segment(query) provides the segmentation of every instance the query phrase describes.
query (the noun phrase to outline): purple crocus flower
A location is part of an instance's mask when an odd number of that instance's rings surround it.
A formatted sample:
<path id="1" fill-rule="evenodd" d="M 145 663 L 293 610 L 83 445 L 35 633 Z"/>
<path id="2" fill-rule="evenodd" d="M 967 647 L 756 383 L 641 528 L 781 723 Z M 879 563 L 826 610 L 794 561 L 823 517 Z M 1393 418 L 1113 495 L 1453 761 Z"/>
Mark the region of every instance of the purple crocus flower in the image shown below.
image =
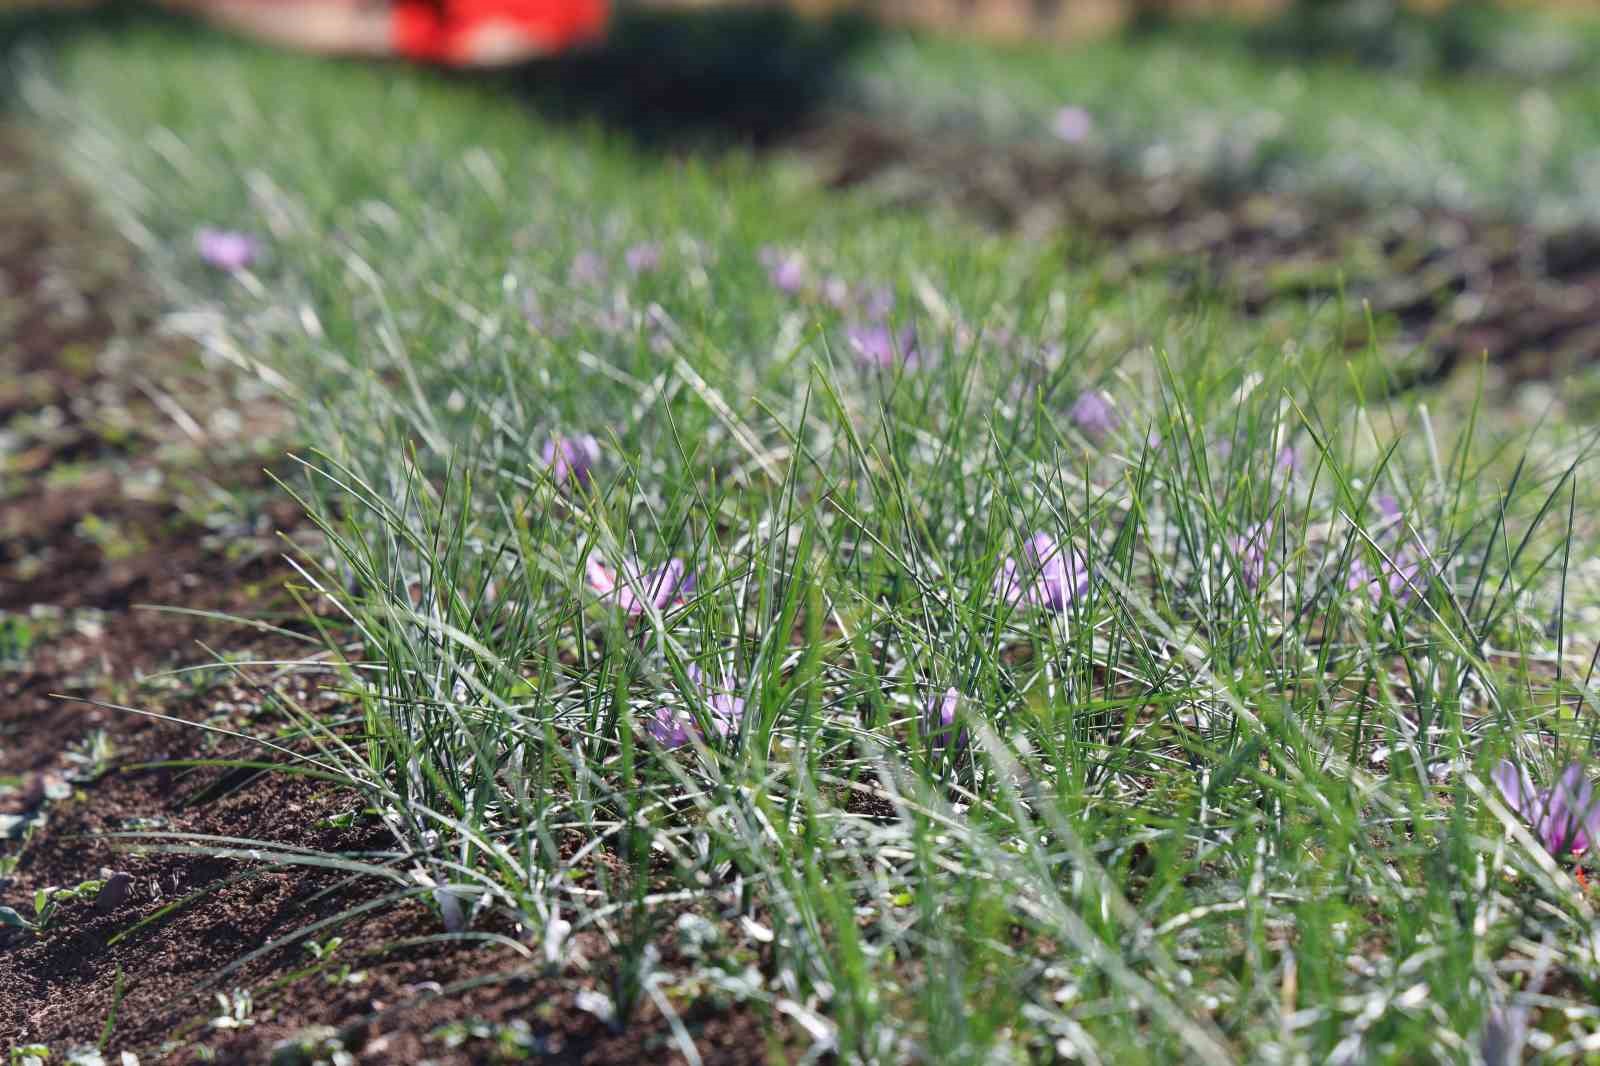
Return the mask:
<path id="1" fill-rule="evenodd" d="M 1528 821 L 1543 846 L 1554 856 L 1569 851 L 1576 855 L 1587 850 L 1592 842 L 1600 839 L 1600 803 L 1595 798 L 1593 786 L 1579 763 L 1568 764 L 1553 789 L 1537 789 L 1527 771 L 1508 760 L 1502 760 L 1491 773 L 1492 779 L 1509 806 Z"/>
<path id="2" fill-rule="evenodd" d="M 767 245 L 760 250 L 759 257 L 773 286 L 786 294 L 793 295 L 801 291 L 805 286 L 807 279 L 807 270 L 804 256 L 797 252 L 793 252 Z"/>
<path id="3" fill-rule="evenodd" d="M 879 322 L 886 321 L 895 306 L 895 295 L 893 289 L 888 286 L 879 285 L 866 287 L 859 296 L 863 313 L 870 321 Z"/>
<path id="4" fill-rule="evenodd" d="M 196 234 L 195 242 L 197 253 L 204 262 L 213 267 L 231 273 L 238 272 L 250 266 L 260 254 L 261 246 L 259 239 L 248 233 L 210 228 L 202 228 Z"/>
<path id="5" fill-rule="evenodd" d="M 572 437 L 554 437 L 547 441 L 542 452 L 543 463 L 549 469 L 552 480 L 558 485 L 564 485 L 570 478 L 575 485 L 582 487 L 590 483 L 591 469 L 600 457 L 599 441 L 592 435 L 584 434 Z"/>
<path id="6" fill-rule="evenodd" d="M 1300 469 L 1300 458 L 1297 450 L 1291 445 L 1284 445 L 1277 454 L 1276 464 L 1278 469 L 1292 476 L 1298 473 Z"/>
<path id="7" fill-rule="evenodd" d="M 718 736 L 725 737 L 737 731 L 744 717 L 746 704 L 743 699 L 735 695 L 724 685 L 709 685 L 704 671 L 692 664 L 686 671 L 690 682 L 706 705 L 711 726 Z M 691 738 L 699 733 L 698 725 L 688 711 L 663 704 L 657 707 L 645 727 L 650 736 L 664 748 L 676 748 L 688 743 Z"/>
<path id="8" fill-rule="evenodd" d="M 1066 143 L 1078 144 L 1088 139 L 1094 129 L 1094 122 L 1092 114 L 1081 106 L 1069 105 L 1059 109 L 1052 118 L 1051 129 L 1055 136 Z"/>
<path id="9" fill-rule="evenodd" d="M 692 718 L 682 710 L 664 704 L 657 706 L 651 717 L 645 724 L 645 728 L 650 737 L 663 747 L 670 749 L 679 747 L 689 742 L 694 732 L 694 724 Z"/>
<path id="10" fill-rule="evenodd" d="M 604 263 L 598 254 L 588 249 L 575 254 L 569 269 L 569 280 L 570 284 L 590 286 L 601 284 L 605 279 L 606 273 Z"/>
<path id="11" fill-rule="evenodd" d="M 1229 547 L 1238 560 L 1241 576 L 1247 587 L 1253 590 L 1258 588 L 1265 575 L 1270 556 L 1272 537 L 1274 529 L 1272 519 L 1252 526 L 1242 534 L 1232 536 L 1228 538 Z"/>
<path id="12" fill-rule="evenodd" d="M 821 295 L 824 302 L 836 310 L 845 310 L 849 305 L 851 296 L 849 283 L 839 276 L 831 276 L 824 281 L 821 287 Z"/>
<path id="13" fill-rule="evenodd" d="M 1081 394 L 1069 410 L 1069 417 L 1078 428 L 1093 437 L 1100 437 L 1110 434 L 1120 425 L 1121 419 L 1107 394 L 1100 390 L 1091 389 Z"/>
<path id="14" fill-rule="evenodd" d="M 630 616 L 642 615 L 649 606 L 659 610 L 681 604 L 693 588 L 694 580 L 687 572 L 682 560 L 674 558 L 662 567 L 647 571 L 642 570 L 634 559 L 625 560 L 620 571 L 614 571 L 598 558 L 591 556 L 586 565 L 586 579 L 591 588 L 606 602 L 614 603 Z"/>
<path id="15" fill-rule="evenodd" d="M 1021 556 L 1006 558 L 995 581 L 995 591 L 1010 605 L 1024 604 L 1057 612 L 1063 611 L 1086 593 L 1089 582 L 1089 570 L 1086 560 L 1075 547 L 1065 551 L 1048 533 L 1036 533 L 1025 542 Z"/>
<path id="16" fill-rule="evenodd" d="M 662 250 L 659 243 L 647 242 L 633 245 L 625 251 L 625 262 L 630 272 L 637 276 L 653 272 L 659 268 L 662 258 Z"/>
<path id="17" fill-rule="evenodd" d="M 962 698 L 955 687 L 949 687 L 943 694 L 929 699 L 923 708 L 923 731 L 935 753 L 947 751 L 958 752 L 964 748 L 966 741 L 965 731 L 958 731 L 955 727 L 957 713 Z"/>
<path id="18" fill-rule="evenodd" d="M 898 364 L 907 368 L 914 368 L 920 363 L 920 354 L 917 348 L 917 337 L 914 327 L 908 326 L 894 334 L 886 325 L 862 325 L 850 327 L 847 331 L 847 339 L 863 365 L 889 370 Z"/>
<path id="19" fill-rule="evenodd" d="M 1409 600 L 1417 589 L 1417 579 L 1421 571 L 1421 561 L 1408 547 L 1380 560 L 1379 567 L 1380 576 L 1374 576 L 1371 570 L 1365 563 L 1357 562 L 1351 568 L 1346 587 L 1352 591 L 1365 587 L 1374 604 L 1381 602 L 1385 590 L 1398 601 Z"/>
<path id="20" fill-rule="evenodd" d="M 731 733 L 736 732 L 744 717 L 746 704 L 744 699 L 735 695 L 725 684 L 709 685 L 703 671 L 697 666 L 690 666 L 687 672 L 691 683 L 698 689 L 707 706 L 712 726 L 719 736 L 725 737 Z"/>

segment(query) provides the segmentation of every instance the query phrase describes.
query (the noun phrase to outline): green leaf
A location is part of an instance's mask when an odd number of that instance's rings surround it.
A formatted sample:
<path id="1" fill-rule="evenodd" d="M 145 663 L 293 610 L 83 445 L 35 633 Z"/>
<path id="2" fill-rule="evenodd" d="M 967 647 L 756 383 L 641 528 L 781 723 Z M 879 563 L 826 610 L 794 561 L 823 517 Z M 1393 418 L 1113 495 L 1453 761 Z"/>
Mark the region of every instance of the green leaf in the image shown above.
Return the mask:
<path id="1" fill-rule="evenodd" d="M 9 907 L 0 906 L 0 926 L 6 926 L 33 930 L 34 924 L 25 918 L 17 911 Z"/>

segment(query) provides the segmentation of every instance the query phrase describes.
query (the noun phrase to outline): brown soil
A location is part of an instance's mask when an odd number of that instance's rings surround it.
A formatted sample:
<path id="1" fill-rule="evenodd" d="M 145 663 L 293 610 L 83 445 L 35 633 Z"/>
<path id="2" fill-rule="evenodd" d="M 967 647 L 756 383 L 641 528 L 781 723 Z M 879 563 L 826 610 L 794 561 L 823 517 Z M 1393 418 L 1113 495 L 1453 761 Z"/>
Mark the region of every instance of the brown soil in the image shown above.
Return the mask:
<path id="1" fill-rule="evenodd" d="M 280 699 L 337 712 L 304 672 L 259 665 L 164 674 L 175 666 L 217 662 L 210 648 L 247 660 L 287 663 L 317 651 L 314 645 L 249 624 L 146 610 L 140 604 L 165 604 L 301 628 L 286 592 L 285 542 L 310 539 L 310 527 L 259 470 L 281 452 L 285 420 L 270 400 L 157 330 L 154 295 L 140 287 L 131 255 L 15 129 L 0 129 L 0 403 L 0 871 L 0 902 L 31 918 L 35 891 L 126 873 L 125 890 L 62 904 L 41 933 L 0 927 L 0 1051 L 43 1043 L 59 1062 L 71 1048 L 102 1043 L 109 1059 L 130 1050 L 144 1062 L 267 1062 L 279 1041 L 326 1032 L 335 1041 L 279 1061 L 328 1061 L 339 1046 L 366 1063 L 499 1061 L 504 1056 L 587 1063 L 681 1060 L 664 1019 L 648 1003 L 619 1029 L 574 1006 L 573 994 L 617 969 L 603 943 L 587 944 L 588 970 L 543 974 L 506 947 L 440 939 L 437 919 L 416 901 L 382 902 L 397 885 L 301 867 L 147 850 L 107 834 L 138 831 L 214 834 L 338 853 L 382 853 L 392 842 L 370 823 L 341 817 L 359 807 L 353 794 L 305 777 L 177 761 L 264 758 L 262 748 L 192 726 L 59 697 L 63 695 L 146 709 L 174 719 L 261 736 L 283 728 Z M 758 1063 L 785 1056 L 782 1025 L 749 1009 L 722 1009 L 712 1002 L 677 1005 L 706 1063 Z M 258 947 L 364 905 L 367 909 L 316 931 L 311 940 L 344 939 L 330 959 L 320 962 L 297 940 L 225 973 Z M 217 993 L 249 992 L 254 1005 L 242 1026 L 219 1027 Z"/>
<path id="2" fill-rule="evenodd" d="M 1600 229 L 1542 232 L 1530 225 L 1436 208 L 1371 205 L 1210 184 L 1181 176 L 1155 180 L 1037 146 L 1003 147 L 962 142 L 958 136 L 927 138 L 863 118 L 826 122 L 801 141 L 804 149 L 823 158 L 835 187 L 874 183 L 901 204 L 950 203 L 995 226 L 1054 237 L 1062 234 L 1111 257 L 1108 281 L 1124 274 L 1159 272 L 1208 291 L 1220 291 L 1252 315 L 1286 299 L 1345 302 L 1351 310 L 1348 342 L 1359 348 L 1370 339 L 1359 309 L 1366 303 L 1379 321 L 1395 328 L 1399 346 L 1415 345 L 1423 354 L 1420 371 L 1400 373 L 1396 385 L 1405 386 L 1438 379 L 1486 354 L 1513 381 L 1560 377 L 1600 359 Z"/>

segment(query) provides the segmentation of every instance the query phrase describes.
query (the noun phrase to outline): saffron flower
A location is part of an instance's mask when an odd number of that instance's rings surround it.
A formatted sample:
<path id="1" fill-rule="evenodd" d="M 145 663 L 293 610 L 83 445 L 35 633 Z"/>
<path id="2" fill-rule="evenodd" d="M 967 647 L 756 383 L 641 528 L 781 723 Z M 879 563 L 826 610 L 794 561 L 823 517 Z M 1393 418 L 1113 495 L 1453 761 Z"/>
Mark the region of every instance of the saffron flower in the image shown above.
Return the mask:
<path id="1" fill-rule="evenodd" d="M 604 281 L 606 273 L 601 257 L 592 251 L 584 250 L 575 255 L 569 269 L 569 283 L 576 285 L 598 285 Z"/>
<path id="2" fill-rule="evenodd" d="M 1090 436 L 1097 437 L 1108 435 L 1120 425 L 1121 419 L 1107 394 L 1100 390 L 1088 390 L 1080 395 L 1069 410 L 1069 417 L 1078 428 Z"/>
<path id="3" fill-rule="evenodd" d="M 588 484 L 591 478 L 591 469 L 600 457 L 599 441 L 593 435 L 585 434 L 572 437 L 553 437 L 547 441 L 542 450 L 542 461 L 549 470 L 552 480 L 558 485 L 565 485 L 569 479 L 580 487 Z"/>
<path id="4" fill-rule="evenodd" d="M 1252 526 L 1242 534 L 1231 536 L 1228 541 L 1230 549 L 1238 560 L 1241 576 L 1247 587 L 1253 590 L 1258 588 L 1265 575 L 1270 556 L 1274 528 L 1272 519 Z"/>
<path id="5" fill-rule="evenodd" d="M 626 250 L 624 258 L 629 271 L 635 276 L 656 271 L 661 264 L 662 252 L 660 244 L 653 242 L 646 242 L 631 246 Z"/>
<path id="6" fill-rule="evenodd" d="M 860 298 L 863 312 L 869 320 L 881 323 L 887 319 L 895 306 L 895 295 L 893 289 L 887 286 L 867 286 L 861 293 Z"/>
<path id="7" fill-rule="evenodd" d="M 956 731 L 955 724 L 958 710 L 962 698 L 956 687 L 948 687 L 942 695 L 930 698 L 923 708 L 923 731 L 929 742 L 934 753 L 950 752 L 956 753 L 964 748 L 966 741 L 965 731 Z"/>
<path id="8" fill-rule="evenodd" d="M 1408 546 L 1379 561 L 1379 573 L 1376 577 L 1365 563 L 1357 562 L 1351 568 L 1346 587 L 1352 591 L 1365 587 L 1374 604 L 1380 603 L 1385 592 L 1402 602 L 1411 598 L 1418 588 L 1417 580 L 1421 571 L 1421 561 Z"/>
<path id="9" fill-rule="evenodd" d="M 745 715 L 746 704 L 744 699 L 733 694 L 727 684 L 708 685 L 704 672 L 697 666 L 691 666 L 687 671 L 690 681 L 698 689 L 707 706 L 712 727 L 719 736 L 725 737 L 737 730 Z"/>
<path id="10" fill-rule="evenodd" d="M 260 241 L 254 236 L 247 233 L 209 228 L 202 228 L 197 232 L 195 240 L 197 253 L 204 262 L 217 269 L 232 273 L 246 269 L 258 258 L 261 248 Z"/>
<path id="11" fill-rule="evenodd" d="M 821 295 L 824 302 L 836 310 L 844 311 L 849 305 L 851 295 L 849 283 L 839 276 L 831 276 L 824 281 L 821 287 Z"/>
<path id="12" fill-rule="evenodd" d="M 885 369 L 890 369 L 898 364 L 911 369 L 920 363 L 920 354 L 917 348 L 917 337 L 913 327 L 907 326 L 896 334 L 884 325 L 851 326 L 847 331 L 847 339 L 863 365 Z"/>
<path id="13" fill-rule="evenodd" d="M 1502 760 L 1492 772 L 1491 777 L 1507 804 L 1527 821 L 1546 850 L 1556 856 L 1568 851 L 1577 855 L 1587 850 L 1593 841 L 1600 840 L 1600 803 L 1596 799 L 1591 781 L 1585 776 L 1583 767 L 1576 763 L 1568 765 L 1553 788 L 1537 790 L 1529 773 L 1508 760 Z"/>
<path id="14" fill-rule="evenodd" d="M 804 258 L 801 254 L 766 245 L 760 250 L 759 257 L 762 264 L 766 268 L 769 280 L 774 287 L 787 294 L 793 295 L 804 289 L 807 279 L 807 272 Z"/>
<path id="15" fill-rule="evenodd" d="M 662 567 L 645 571 L 633 560 L 624 560 L 620 571 L 614 571 L 598 558 L 591 556 L 586 565 L 586 581 L 603 601 L 615 604 L 631 617 L 641 615 L 649 608 L 660 610 L 683 603 L 695 584 L 692 575 L 688 575 L 683 561 L 675 558 Z"/>
<path id="16" fill-rule="evenodd" d="M 694 732 L 694 724 L 692 719 L 684 710 L 663 704 L 656 707 L 654 713 L 646 723 L 645 728 L 650 737 L 663 747 L 670 749 L 679 747 L 689 742 Z"/>
<path id="17" fill-rule="evenodd" d="M 1051 130 L 1058 139 L 1071 144 L 1078 144 L 1087 140 L 1094 130 L 1094 121 L 1091 113 L 1081 106 L 1069 105 L 1059 109 L 1052 118 Z"/>
<path id="18" fill-rule="evenodd" d="M 1009 605 L 1021 604 L 1061 612 L 1087 592 L 1089 581 L 1089 569 L 1086 561 L 1076 548 L 1064 549 L 1047 533 L 1036 533 L 1024 544 L 1021 556 L 1006 558 L 995 581 L 995 591 Z"/>
<path id="19" fill-rule="evenodd" d="M 708 685 L 705 673 L 697 666 L 691 665 L 687 672 L 690 682 L 706 705 L 711 726 L 718 736 L 725 737 L 737 731 L 744 717 L 746 704 L 742 698 L 735 696 L 726 685 Z M 700 730 L 688 710 L 661 704 L 655 710 L 645 727 L 648 734 L 664 748 L 676 748 L 688 743 Z"/>

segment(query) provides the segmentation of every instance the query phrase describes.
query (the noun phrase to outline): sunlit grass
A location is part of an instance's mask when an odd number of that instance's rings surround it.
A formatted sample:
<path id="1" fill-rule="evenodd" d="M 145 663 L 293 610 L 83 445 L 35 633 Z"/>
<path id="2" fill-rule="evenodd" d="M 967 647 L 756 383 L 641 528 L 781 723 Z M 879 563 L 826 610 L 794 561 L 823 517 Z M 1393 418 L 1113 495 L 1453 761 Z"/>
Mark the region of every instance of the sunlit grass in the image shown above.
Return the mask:
<path id="1" fill-rule="evenodd" d="M 514 100 L 414 72 L 328 65 L 154 32 L 73 41 L 27 84 L 27 97 L 169 286 L 178 327 L 275 385 L 301 414 L 294 491 L 326 534 L 298 563 L 350 718 L 301 717 L 296 767 L 353 786 L 393 833 L 396 852 L 357 858 L 270 851 L 271 862 L 332 864 L 392 881 L 383 892 L 428 900 L 446 927 L 512 930 L 528 957 L 561 970 L 597 944 L 616 1015 L 733 1000 L 797 1022 L 815 1048 L 854 1061 L 1470 1061 L 1486 1018 L 1544 966 L 1540 1039 L 1557 1059 L 1594 1032 L 1593 908 L 1569 872 L 1493 801 L 1487 772 L 1508 754 L 1547 769 L 1588 751 L 1593 588 L 1585 435 L 1557 422 L 1519 437 L 1477 411 L 1365 402 L 1385 353 L 1330 346 L 1326 310 L 1295 309 L 1289 334 L 1180 301 L 1158 284 L 1112 286 L 1040 245 L 984 235 L 955 219 L 885 215 L 862 197 L 827 198 L 792 171 L 737 154 L 676 159 L 643 154 L 600 130 L 535 120 Z M 1082 558 L 1089 579 L 1071 594 L 1006 597 L 1004 576 L 1040 532 Z M 592 568 L 652 570 L 678 559 L 694 583 L 631 614 L 599 593 Z M 238 275 L 206 268 L 193 249 L 201 225 L 259 232 L 265 254 Z M 546 443 L 586 433 L 600 445 L 588 478 L 552 476 Z M 1111 400 L 1111 419 L 1071 415 L 1095 391 Z"/>

